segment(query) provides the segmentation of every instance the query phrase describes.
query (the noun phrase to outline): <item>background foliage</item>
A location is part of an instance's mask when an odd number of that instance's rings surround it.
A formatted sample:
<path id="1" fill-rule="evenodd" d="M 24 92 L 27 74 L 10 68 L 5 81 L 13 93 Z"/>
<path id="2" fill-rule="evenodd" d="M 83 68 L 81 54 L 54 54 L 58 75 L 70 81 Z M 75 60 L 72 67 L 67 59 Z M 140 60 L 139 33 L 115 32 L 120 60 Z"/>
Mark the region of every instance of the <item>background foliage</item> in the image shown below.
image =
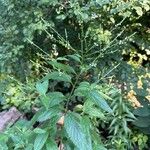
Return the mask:
<path id="1" fill-rule="evenodd" d="M 135 148 L 143 149 L 148 147 L 149 121 L 149 102 L 150 98 L 149 83 L 149 78 L 150 32 L 150 4 L 149 0 L 80 0 L 65 0 L 61 1 L 57 0 L 29 0 L 23 1 L 5 0 L 0 0 L 0 23 L 1 21 L 0 30 L 0 77 L 1 81 L 0 84 L 0 95 L 1 109 L 5 109 L 14 106 L 23 111 L 32 113 L 33 107 L 43 107 L 47 111 L 47 98 L 41 99 L 40 95 L 44 95 L 48 92 L 53 92 L 49 95 L 53 99 L 54 92 L 60 101 L 56 102 L 59 107 L 51 104 L 53 113 L 51 117 L 49 113 L 43 115 L 41 118 L 49 117 L 41 121 L 42 127 L 36 131 L 38 134 L 35 142 L 40 141 L 42 136 L 44 140 L 38 147 L 34 147 L 33 142 L 29 144 L 30 141 L 21 141 L 20 145 L 16 145 L 16 139 L 12 138 L 14 130 L 13 128 L 8 131 L 8 137 L 4 138 L 6 145 L 10 137 L 13 144 L 9 147 L 17 147 L 29 145 L 30 149 L 34 148 L 43 147 L 48 137 L 56 149 L 55 137 L 50 137 L 48 128 L 45 124 L 45 120 L 54 119 L 52 130 L 53 130 L 57 136 L 57 132 L 55 124 L 60 110 L 64 113 L 67 104 L 66 124 L 64 126 L 66 130 L 62 129 L 61 132 L 65 132 L 62 137 L 64 143 L 70 147 L 75 147 L 79 144 L 83 149 L 83 144 L 87 140 L 83 133 L 93 136 L 93 149 L 97 149 L 101 146 L 110 149 L 116 149 L 120 150 Z M 101 93 L 103 98 L 107 100 L 108 104 L 102 104 L 103 111 L 94 105 L 95 100 L 99 100 L 97 91 L 94 91 L 94 98 L 90 97 L 93 102 L 86 102 L 84 97 L 87 89 L 98 89 Z M 72 132 L 68 125 L 74 126 L 77 128 L 83 143 L 79 143 L 77 135 Z M 28 131 L 32 134 L 24 133 L 25 130 L 21 128 L 24 137 L 29 136 L 34 136 L 31 131 L 32 125 Z M 84 126 L 82 119 L 87 121 L 88 126 Z M 113 111 L 113 116 L 110 112 L 111 108 Z M 70 99 L 67 103 L 65 99 Z M 60 109 L 58 104 L 62 104 Z M 97 139 L 101 139 L 100 144 Z M 90 135 L 92 131 L 94 135 Z M 103 102 L 101 98 L 100 102 Z"/>

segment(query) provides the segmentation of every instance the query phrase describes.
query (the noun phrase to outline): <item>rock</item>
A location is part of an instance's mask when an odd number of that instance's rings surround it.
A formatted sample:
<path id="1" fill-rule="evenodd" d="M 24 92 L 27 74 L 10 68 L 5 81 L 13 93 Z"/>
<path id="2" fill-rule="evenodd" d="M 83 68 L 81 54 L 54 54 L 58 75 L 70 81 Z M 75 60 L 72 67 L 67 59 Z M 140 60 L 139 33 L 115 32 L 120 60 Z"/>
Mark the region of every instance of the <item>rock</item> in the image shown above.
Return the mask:
<path id="1" fill-rule="evenodd" d="M 22 118 L 22 114 L 14 107 L 10 108 L 8 111 L 4 111 L 0 113 L 0 131 L 3 131 L 7 126 L 9 124 L 13 125 L 21 116 Z"/>

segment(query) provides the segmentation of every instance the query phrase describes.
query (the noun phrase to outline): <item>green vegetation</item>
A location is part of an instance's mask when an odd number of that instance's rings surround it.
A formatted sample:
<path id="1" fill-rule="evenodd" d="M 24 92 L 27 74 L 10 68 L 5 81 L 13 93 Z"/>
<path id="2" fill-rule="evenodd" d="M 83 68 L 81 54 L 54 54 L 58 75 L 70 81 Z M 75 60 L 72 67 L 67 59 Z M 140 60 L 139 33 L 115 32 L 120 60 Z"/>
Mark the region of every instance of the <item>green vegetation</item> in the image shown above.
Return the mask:
<path id="1" fill-rule="evenodd" d="M 7 110 L 14 105 L 25 116 L 14 124 L 10 124 L 0 136 L 0 149 L 7 150 L 58 150 L 98 150 L 147 150 L 150 146 L 150 95 L 149 84 L 150 74 L 149 70 L 150 40 L 150 0 L 61 0 L 28 0 L 24 1 L 4 0 L 0 0 L 0 58 L 0 111 Z"/>

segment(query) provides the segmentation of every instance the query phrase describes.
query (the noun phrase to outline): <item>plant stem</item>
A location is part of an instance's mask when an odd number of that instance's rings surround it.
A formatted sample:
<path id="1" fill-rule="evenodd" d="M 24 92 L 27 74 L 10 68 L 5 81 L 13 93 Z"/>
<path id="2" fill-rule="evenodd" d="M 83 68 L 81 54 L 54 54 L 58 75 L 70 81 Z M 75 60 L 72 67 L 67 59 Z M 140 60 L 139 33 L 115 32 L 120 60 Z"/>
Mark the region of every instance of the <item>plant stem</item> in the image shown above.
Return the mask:
<path id="1" fill-rule="evenodd" d="M 68 110 L 69 102 L 71 101 L 71 97 L 72 97 L 74 91 L 79 79 L 81 74 L 81 72 L 77 75 L 76 79 L 75 83 L 74 83 L 71 91 L 69 96 L 67 100 L 65 111 L 66 113 Z"/>

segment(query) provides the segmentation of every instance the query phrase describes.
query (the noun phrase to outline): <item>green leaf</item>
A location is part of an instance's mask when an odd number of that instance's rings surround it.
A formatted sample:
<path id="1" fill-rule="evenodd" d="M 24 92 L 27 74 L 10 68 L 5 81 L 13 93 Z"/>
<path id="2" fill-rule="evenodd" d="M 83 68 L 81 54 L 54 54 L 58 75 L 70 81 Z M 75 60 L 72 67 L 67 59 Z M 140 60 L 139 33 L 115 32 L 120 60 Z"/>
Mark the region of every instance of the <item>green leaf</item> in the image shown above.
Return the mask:
<path id="1" fill-rule="evenodd" d="M 102 141 L 102 140 L 99 133 L 97 132 L 95 128 L 92 130 L 91 138 L 92 136 L 93 142 L 93 150 L 108 150 L 103 146 Z"/>
<path id="2" fill-rule="evenodd" d="M 101 144 L 96 144 L 98 145 L 94 145 L 94 149 L 92 150 L 108 150 Z"/>
<path id="3" fill-rule="evenodd" d="M 101 6 L 106 5 L 104 4 L 109 4 L 110 2 L 110 0 L 96 0 L 96 4 L 97 3 Z"/>
<path id="4" fill-rule="evenodd" d="M 33 150 L 33 144 L 31 144 L 27 145 L 28 146 L 24 149 L 27 150 Z"/>
<path id="5" fill-rule="evenodd" d="M 6 143 L 0 143 L 0 149 L 3 150 L 9 150 L 9 149 Z"/>
<path id="6" fill-rule="evenodd" d="M 56 143 L 53 139 L 49 139 L 47 143 L 46 144 L 46 150 L 58 150 L 57 144 Z"/>
<path id="7" fill-rule="evenodd" d="M 112 100 L 112 98 L 102 92 L 99 92 L 101 96 L 105 99 L 110 100 Z"/>
<path id="8" fill-rule="evenodd" d="M 55 6 L 57 3 L 58 5 L 58 0 L 40 0 L 39 3 L 43 4 L 47 4 Z"/>
<path id="9" fill-rule="evenodd" d="M 64 126 L 67 133 L 70 139 L 79 150 L 87 150 L 87 145 L 88 145 L 87 141 L 86 136 L 83 131 L 81 125 L 77 120 L 77 119 L 74 115 L 73 113 L 68 113 L 65 117 L 65 119 Z"/>
<path id="10" fill-rule="evenodd" d="M 60 92 L 51 92 L 47 94 L 47 96 L 49 99 L 49 106 L 52 107 L 59 104 L 64 100 L 65 100 L 65 96 Z"/>
<path id="11" fill-rule="evenodd" d="M 36 113 L 28 123 L 27 126 L 27 128 L 30 128 L 35 124 L 36 120 L 37 122 L 40 115 L 41 117 L 42 112 L 43 114 L 45 110 L 46 109 L 42 108 L 40 110 L 36 112 Z"/>
<path id="12" fill-rule="evenodd" d="M 96 104 L 101 108 L 106 111 L 110 113 L 112 113 L 112 110 L 109 106 L 105 100 L 100 94 L 99 92 L 95 90 L 91 90 L 88 94 L 87 98 L 92 101 Z"/>
<path id="13" fill-rule="evenodd" d="M 46 133 L 40 134 L 37 135 L 34 142 L 34 150 L 41 150 L 45 144 L 48 138 L 49 134 L 47 131 Z"/>
<path id="14" fill-rule="evenodd" d="M 81 56 L 77 54 L 73 54 L 75 55 L 66 55 L 69 57 L 78 62 L 81 62 L 81 59 L 80 61 Z"/>
<path id="15" fill-rule="evenodd" d="M 40 99 L 42 102 L 42 103 L 47 110 L 48 110 L 48 108 L 52 107 L 59 104 L 60 103 L 65 99 L 65 96 L 60 92 L 51 92 L 49 93 L 45 96 L 41 96 Z"/>
<path id="16" fill-rule="evenodd" d="M 88 111 L 90 116 L 96 117 L 99 118 L 104 119 L 105 117 L 102 111 L 101 111 L 97 108 L 90 108 L 92 109 L 88 109 L 90 110 Z"/>
<path id="17" fill-rule="evenodd" d="M 137 117 L 137 119 L 133 124 L 138 127 L 143 127 L 141 128 L 149 127 L 150 125 L 150 116 L 146 116 L 148 117 Z"/>
<path id="18" fill-rule="evenodd" d="M 50 101 L 49 97 L 45 96 L 41 96 L 40 99 L 45 108 L 48 109 L 49 107 L 49 101 Z"/>
<path id="19" fill-rule="evenodd" d="M 80 13 L 82 20 L 87 21 L 88 21 L 89 17 L 90 16 L 86 13 Z"/>
<path id="20" fill-rule="evenodd" d="M 4 133 L 0 133 L 0 142 L 3 141 L 5 141 L 5 143 L 8 139 L 8 135 Z"/>
<path id="21" fill-rule="evenodd" d="M 50 61 L 49 64 L 51 64 L 54 68 L 55 69 L 62 70 L 63 72 L 70 73 L 75 73 L 74 69 L 70 66 L 68 65 L 63 64 L 56 61 Z"/>
<path id="22" fill-rule="evenodd" d="M 64 149 L 67 150 L 72 150 L 70 144 L 71 143 L 66 143 L 68 142 L 64 143 Z"/>
<path id="23" fill-rule="evenodd" d="M 48 80 L 45 80 L 45 81 L 41 83 L 42 82 L 37 82 L 36 87 L 36 88 L 40 95 L 45 95 L 48 89 Z"/>
<path id="24" fill-rule="evenodd" d="M 92 141 L 90 133 L 91 123 L 89 117 L 85 116 L 83 116 L 81 122 L 82 128 L 86 136 L 86 141 L 88 144 L 87 150 L 88 148 L 88 150 L 92 150 Z"/>
<path id="25" fill-rule="evenodd" d="M 95 107 L 93 102 L 89 100 L 87 100 L 84 104 L 83 109 L 84 113 L 88 114 L 90 117 L 95 117 L 99 118 L 104 119 L 105 117 L 102 111 L 99 109 Z"/>
<path id="26" fill-rule="evenodd" d="M 95 107 L 91 108 L 90 108 L 84 112 L 86 113 L 91 117 L 95 117 L 103 119 L 105 118 L 104 114 L 97 108 L 93 108 Z"/>
<path id="27" fill-rule="evenodd" d="M 138 108 L 133 111 L 133 112 L 135 115 L 145 117 L 146 116 L 150 116 L 150 108 L 147 106 L 143 106 L 145 107 Z"/>
<path id="28" fill-rule="evenodd" d="M 60 111 L 58 108 L 52 108 L 50 109 L 45 111 L 41 113 L 42 114 L 38 117 L 38 121 L 41 122 L 45 121 L 55 116 L 57 116 Z"/>
<path id="29" fill-rule="evenodd" d="M 77 89 L 75 90 L 74 94 L 77 96 L 86 96 L 88 92 L 90 89 L 90 84 L 87 82 L 81 82 Z"/>
<path id="30" fill-rule="evenodd" d="M 54 80 L 62 81 L 66 82 L 70 82 L 71 84 L 71 76 L 67 74 L 62 72 L 55 71 L 50 73 L 49 73 L 41 80 L 43 81 L 51 79 Z"/>
<path id="31" fill-rule="evenodd" d="M 33 131 L 38 134 L 42 134 L 46 132 L 46 131 L 40 128 L 35 128 Z"/>
<path id="32" fill-rule="evenodd" d="M 69 61 L 67 58 L 63 57 L 59 57 L 55 60 L 65 61 Z"/>

